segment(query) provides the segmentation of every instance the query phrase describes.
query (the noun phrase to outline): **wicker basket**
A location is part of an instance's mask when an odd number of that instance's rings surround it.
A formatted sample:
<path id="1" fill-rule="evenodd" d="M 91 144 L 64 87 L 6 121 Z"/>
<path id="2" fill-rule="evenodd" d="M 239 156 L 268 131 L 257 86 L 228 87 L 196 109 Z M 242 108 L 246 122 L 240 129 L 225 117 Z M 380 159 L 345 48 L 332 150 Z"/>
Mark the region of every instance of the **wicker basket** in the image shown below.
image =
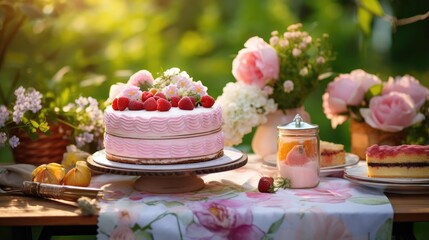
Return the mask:
<path id="1" fill-rule="evenodd" d="M 39 134 L 39 139 L 32 139 L 28 137 L 25 133 L 21 133 L 15 134 L 20 138 L 20 143 L 13 151 L 13 155 L 15 163 L 23 163 L 37 165 L 54 162 L 60 163 L 63 159 L 63 155 L 66 151 L 66 147 L 71 144 L 72 128 L 69 127 L 63 124 L 58 124 L 50 127 L 51 135 Z"/>
<path id="2" fill-rule="evenodd" d="M 385 132 L 371 127 L 367 124 L 363 122 L 358 122 L 352 119 L 351 124 L 351 152 L 358 155 L 362 161 L 366 159 L 366 149 L 370 146 L 374 144 L 383 145 L 390 145 L 392 146 L 401 144 L 405 137 L 403 132 L 393 133 L 389 132 Z"/>

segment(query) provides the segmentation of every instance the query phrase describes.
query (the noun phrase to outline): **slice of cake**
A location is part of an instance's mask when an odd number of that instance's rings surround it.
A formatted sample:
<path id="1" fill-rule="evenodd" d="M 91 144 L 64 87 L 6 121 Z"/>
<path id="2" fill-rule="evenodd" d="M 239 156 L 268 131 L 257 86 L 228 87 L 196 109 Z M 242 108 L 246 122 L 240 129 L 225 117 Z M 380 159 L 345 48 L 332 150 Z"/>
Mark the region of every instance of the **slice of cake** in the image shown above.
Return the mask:
<path id="1" fill-rule="evenodd" d="M 105 129 L 104 142 L 106 158 L 112 161 L 133 164 L 149 164 L 153 165 L 189 163 L 207 161 L 223 156 L 224 139 L 221 127 L 222 123 L 222 114 L 221 107 L 217 105 L 212 97 L 207 94 L 207 89 L 200 81 L 196 82 L 185 72 L 174 68 L 166 70 L 158 79 L 153 79 L 151 74 L 147 70 L 142 70 L 132 76 L 127 84 L 117 84 L 111 87 L 110 96 L 112 104 L 106 108 L 104 115 Z"/>
<path id="2" fill-rule="evenodd" d="M 429 146 L 415 145 L 407 145 L 393 146 L 381 145 L 383 146 L 373 145 L 366 150 L 367 171 L 368 177 L 395 178 L 429 178 Z"/>
<path id="3" fill-rule="evenodd" d="M 325 141 L 320 141 L 320 166 L 321 168 L 326 167 L 331 167 L 345 164 L 345 154 L 344 145 Z"/>

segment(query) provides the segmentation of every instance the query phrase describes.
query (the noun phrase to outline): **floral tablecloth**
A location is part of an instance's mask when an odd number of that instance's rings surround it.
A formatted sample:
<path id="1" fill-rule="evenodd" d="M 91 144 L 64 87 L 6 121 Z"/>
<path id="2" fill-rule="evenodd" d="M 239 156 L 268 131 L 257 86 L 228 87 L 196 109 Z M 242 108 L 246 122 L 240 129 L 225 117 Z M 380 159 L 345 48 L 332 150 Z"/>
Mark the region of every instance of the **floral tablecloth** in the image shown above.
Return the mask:
<path id="1" fill-rule="evenodd" d="M 342 178 L 323 177 L 318 187 L 311 189 L 280 189 L 276 194 L 260 193 L 256 189 L 258 180 L 261 176 L 275 174 L 275 170 L 262 167 L 259 161 L 249 159 L 249 163 L 244 167 L 235 170 L 202 176 L 206 183 L 206 188 L 196 192 L 179 194 L 152 194 L 133 191 L 134 176 L 103 175 L 93 178 L 92 186 L 100 186 L 106 184 L 108 189 L 112 191 L 116 200 L 100 202 L 100 209 L 98 224 L 98 239 L 290 239 L 390 239 L 392 234 L 393 210 L 386 196 L 381 192 L 356 185 Z"/>

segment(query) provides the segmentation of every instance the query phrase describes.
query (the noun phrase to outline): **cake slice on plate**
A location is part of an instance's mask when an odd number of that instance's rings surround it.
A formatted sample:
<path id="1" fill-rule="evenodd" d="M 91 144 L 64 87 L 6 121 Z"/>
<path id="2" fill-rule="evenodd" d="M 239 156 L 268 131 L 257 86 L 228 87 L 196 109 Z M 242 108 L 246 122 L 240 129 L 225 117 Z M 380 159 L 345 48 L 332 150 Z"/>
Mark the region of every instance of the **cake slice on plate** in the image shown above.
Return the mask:
<path id="1" fill-rule="evenodd" d="M 368 177 L 393 178 L 429 178 L 429 146 L 417 145 L 407 145 L 393 146 L 381 145 L 383 146 L 375 145 L 370 146 L 366 151 L 367 171 Z"/>
<path id="2" fill-rule="evenodd" d="M 344 145 L 325 141 L 320 141 L 320 166 L 321 168 L 326 167 L 331 167 L 335 166 L 344 165 L 345 163 L 345 154 Z"/>

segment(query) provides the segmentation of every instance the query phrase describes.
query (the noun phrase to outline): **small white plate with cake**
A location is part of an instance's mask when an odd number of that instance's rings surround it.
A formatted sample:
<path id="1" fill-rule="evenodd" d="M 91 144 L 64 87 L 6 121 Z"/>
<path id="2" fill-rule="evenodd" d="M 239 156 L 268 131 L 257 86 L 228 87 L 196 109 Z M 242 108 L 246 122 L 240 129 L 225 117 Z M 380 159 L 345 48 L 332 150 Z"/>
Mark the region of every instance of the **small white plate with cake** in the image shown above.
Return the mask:
<path id="1" fill-rule="evenodd" d="M 385 145 L 381 146 L 377 145 L 373 145 L 366 150 L 366 164 L 359 165 L 345 170 L 345 178 L 353 182 L 367 186 L 382 189 L 387 192 L 404 193 L 425 193 L 429 192 L 429 146 L 412 145 L 389 146 Z"/>
<path id="2" fill-rule="evenodd" d="M 344 149 L 344 145 L 325 141 L 320 141 L 320 176 L 329 176 L 335 174 L 342 174 L 345 168 L 355 165 L 359 162 L 359 158 L 356 154 L 346 153 Z"/>

